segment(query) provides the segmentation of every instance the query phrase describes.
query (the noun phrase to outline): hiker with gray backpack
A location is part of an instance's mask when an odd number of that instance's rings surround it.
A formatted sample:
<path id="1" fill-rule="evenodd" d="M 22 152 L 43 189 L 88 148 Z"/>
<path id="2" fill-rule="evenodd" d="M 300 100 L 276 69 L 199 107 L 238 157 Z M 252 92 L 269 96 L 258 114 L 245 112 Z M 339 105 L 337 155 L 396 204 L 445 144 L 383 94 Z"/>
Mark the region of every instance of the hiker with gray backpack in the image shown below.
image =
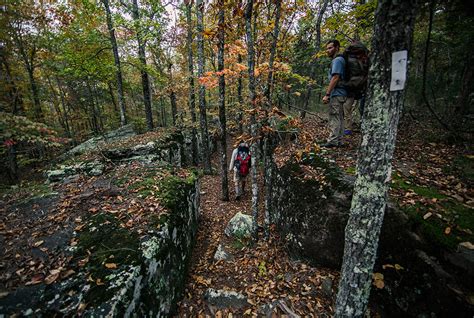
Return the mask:
<path id="1" fill-rule="evenodd" d="M 240 140 L 237 147 L 233 151 L 230 162 L 229 171 L 234 171 L 234 180 L 236 200 L 239 201 L 245 190 L 246 178 L 250 170 L 251 164 L 251 158 L 249 145 L 243 140 Z"/>
<path id="2" fill-rule="evenodd" d="M 359 102 L 359 108 L 360 118 L 362 118 L 364 104 L 365 102 L 365 95 L 367 87 L 368 71 L 369 67 L 368 50 L 364 44 L 358 41 L 353 41 L 344 51 L 342 55 L 346 64 L 346 80 L 340 82 L 340 85 L 344 85 L 347 91 L 349 98 L 353 98 Z M 352 104 L 346 103 L 343 110 L 344 116 L 344 134 L 348 135 L 352 134 L 353 128 L 353 115 L 355 103 L 354 101 Z"/>

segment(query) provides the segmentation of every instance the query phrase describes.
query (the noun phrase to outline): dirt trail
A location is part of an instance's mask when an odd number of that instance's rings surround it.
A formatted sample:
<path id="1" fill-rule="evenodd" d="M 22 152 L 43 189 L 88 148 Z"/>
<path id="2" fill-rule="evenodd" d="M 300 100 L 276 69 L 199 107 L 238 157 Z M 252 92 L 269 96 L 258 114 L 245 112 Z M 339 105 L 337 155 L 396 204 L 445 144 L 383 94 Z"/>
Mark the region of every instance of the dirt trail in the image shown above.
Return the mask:
<path id="1" fill-rule="evenodd" d="M 258 243 L 234 241 L 224 235 L 224 229 L 230 219 L 238 212 L 251 214 L 251 196 L 249 192 L 250 180 L 248 182 L 246 192 L 240 202 L 235 200 L 232 177 L 229 172 L 229 180 L 230 202 L 220 201 L 220 175 L 204 176 L 201 181 L 201 215 L 196 244 L 188 276 L 184 299 L 179 303 L 178 316 L 201 316 L 212 315 L 226 317 L 248 315 L 262 315 L 261 306 L 281 301 L 273 312 L 278 315 L 293 313 L 301 315 L 323 317 L 332 315 L 331 294 L 335 273 L 329 270 L 313 268 L 303 263 L 290 260 L 280 238 L 274 232 L 267 241 L 260 235 Z M 243 308 L 216 308 L 208 304 L 204 299 L 204 294 L 208 288 L 232 290 L 242 294 L 248 299 L 249 305 Z M 214 254 L 220 242 L 233 257 L 230 261 L 214 261 Z M 259 213 L 263 213 L 262 187 L 260 183 L 260 208 Z M 214 156 L 213 167 L 217 166 L 218 156 Z M 321 292 L 324 284 L 325 293 Z M 229 156 L 232 149 L 228 149 Z"/>

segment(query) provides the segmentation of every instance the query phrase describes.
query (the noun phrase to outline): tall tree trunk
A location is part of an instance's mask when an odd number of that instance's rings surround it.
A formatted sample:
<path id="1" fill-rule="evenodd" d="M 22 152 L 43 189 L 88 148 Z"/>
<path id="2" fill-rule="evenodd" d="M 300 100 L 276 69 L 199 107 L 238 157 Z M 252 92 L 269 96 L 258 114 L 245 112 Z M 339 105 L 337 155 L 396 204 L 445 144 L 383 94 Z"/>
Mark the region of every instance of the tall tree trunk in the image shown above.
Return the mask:
<path id="1" fill-rule="evenodd" d="M 36 120 L 41 121 L 43 121 L 44 117 L 39 97 L 39 92 L 35 77 L 34 76 L 34 70 L 35 70 L 34 66 L 30 65 L 27 68 L 31 91 L 32 91 L 32 95 L 34 106 L 34 112 Z"/>
<path id="2" fill-rule="evenodd" d="M 146 69 L 147 65 L 146 58 L 145 46 L 145 42 L 142 37 L 142 31 L 140 25 L 140 14 L 137 0 L 133 0 L 132 13 L 135 24 L 137 41 L 138 47 L 138 54 L 140 62 L 140 70 L 142 83 L 144 103 L 146 119 L 147 126 L 148 130 L 152 130 L 154 126 L 153 124 L 153 120 L 151 104 L 151 95 L 149 77 L 148 73 Z"/>
<path id="3" fill-rule="evenodd" d="M 37 50 L 36 43 L 31 43 L 31 51 L 27 52 L 24 41 L 21 37 L 20 33 L 16 31 L 14 27 L 12 27 L 15 31 L 13 34 L 13 38 L 21 56 L 26 69 L 27 70 L 34 108 L 33 110 L 37 121 L 43 121 L 44 115 L 41 106 L 38 87 L 34 76 L 34 72 L 36 67 L 35 63 Z"/>
<path id="4" fill-rule="evenodd" d="M 114 93 L 113 92 L 113 88 L 110 82 L 107 82 L 108 90 L 108 92 L 110 96 L 112 102 L 113 108 L 115 113 L 119 113 L 119 111 L 117 105 L 117 104 Z"/>
<path id="5" fill-rule="evenodd" d="M 391 175 L 391 162 L 395 145 L 399 118 L 404 96 L 404 90 L 390 91 L 392 53 L 410 49 L 417 6 L 417 2 L 406 0 L 397 1 L 379 0 L 376 15 L 367 100 L 367 104 L 362 125 L 362 140 L 358 154 L 357 173 L 349 219 L 345 232 L 345 244 L 341 278 L 336 303 L 336 317 L 362 317 L 365 313 L 369 297 L 373 268 L 376 256 L 380 231 L 382 225 Z"/>
<path id="6" fill-rule="evenodd" d="M 252 198 L 252 215 L 254 239 L 258 239 L 257 225 L 258 215 L 258 198 L 257 167 L 258 146 L 257 139 L 257 125 L 255 112 L 252 112 L 250 116 L 251 134 L 253 141 L 251 145 L 251 162 Z M 248 53 L 249 92 L 250 104 L 252 108 L 256 108 L 256 99 L 255 76 L 254 67 L 255 69 L 255 57 L 254 42 L 252 28 L 253 0 L 248 0 L 245 9 L 245 18 L 246 34 Z"/>
<path id="7" fill-rule="evenodd" d="M 205 174 L 211 174 L 210 152 L 206 110 L 206 100 L 205 96 L 206 92 L 205 86 L 201 84 L 199 90 L 199 98 L 200 120 L 200 125 L 202 144 L 202 150 L 204 169 Z M 204 30 L 203 19 L 204 4 L 203 0 L 196 0 L 197 16 L 197 33 L 198 55 L 198 77 L 202 77 L 204 74 L 205 61 L 204 50 L 204 41 L 203 34 Z"/>
<path id="8" fill-rule="evenodd" d="M 166 116 L 167 116 L 166 112 L 166 108 L 164 107 L 166 107 L 162 96 L 160 99 L 161 110 L 162 118 L 162 126 L 165 127 L 167 126 Z"/>
<path id="9" fill-rule="evenodd" d="M 280 30 L 279 24 L 281 13 L 281 0 L 276 0 L 275 3 L 276 6 L 275 11 L 275 18 L 274 27 L 272 35 L 272 42 L 270 50 L 269 65 L 269 71 L 267 79 L 267 83 L 265 88 L 264 95 L 266 98 L 267 108 L 271 108 L 271 93 L 273 86 L 273 66 L 275 58 L 276 52 L 277 43 Z"/>
<path id="10" fill-rule="evenodd" d="M 49 75 L 47 75 L 47 81 L 52 95 L 54 100 L 52 102 L 55 111 L 57 115 L 58 116 L 54 116 L 57 117 L 58 122 L 62 128 L 66 131 L 66 125 L 62 110 L 61 109 L 60 104 L 60 100 Z"/>
<path id="11" fill-rule="evenodd" d="M 5 51 L 4 53 L 5 48 L 0 48 L 0 52 L 1 62 L 3 65 L 5 74 L 0 73 L 0 76 L 5 78 L 9 86 L 8 94 L 10 101 L 12 114 L 17 115 L 24 113 L 22 96 L 17 86 L 11 73 L 10 67 Z"/>
<path id="12" fill-rule="evenodd" d="M 172 64 L 171 61 L 168 65 L 169 79 L 170 101 L 171 106 L 172 120 L 173 126 L 176 126 L 177 114 L 177 109 L 176 96 L 175 92 L 173 88 L 172 69 Z"/>
<path id="13" fill-rule="evenodd" d="M 118 100 L 120 108 L 120 120 L 121 126 L 127 125 L 126 108 L 124 99 L 123 86 L 123 81 L 122 76 L 121 65 L 115 33 L 112 18 L 109 4 L 109 0 L 101 0 L 104 5 L 106 12 L 106 17 L 108 30 L 113 53 L 115 66 L 116 70 L 115 72 L 117 84 L 117 90 Z"/>
<path id="14" fill-rule="evenodd" d="M 188 61 L 188 65 L 189 101 L 189 108 L 191 116 L 192 134 L 191 138 L 192 156 L 193 164 L 197 164 L 198 160 L 197 137 L 196 125 L 195 98 L 194 70 L 193 53 L 192 42 L 193 42 L 192 9 L 192 2 L 189 0 L 185 2 L 186 6 L 187 35 L 187 45 Z"/>
<path id="15" fill-rule="evenodd" d="M 272 137 L 270 132 L 265 136 L 264 143 L 264 152 L 265 196 L 265 214 L 264 221 L 265 236 L 268 237 L 269 233 L 270 222 L 272 211 L 271 206 L 272 208 L 271 202 L 273 187 L 272 173 L 273 159 Z M 278 38 L 280 30 L 279 24 L 281 12 L 281 0 L 276 0 L 275 16 L 275 20 L 270 51 L 269 64 L 269 73 L 267 78 L 267 82 L 264 93 L 266 105 L 266 112 L 270 109 L 272 104 L 271 99 L 271 94 L 273 87 L 273 66 L 275 58 Z M 268 125 L 268 119 L 265 120 L 265 125 Z"/>
<path id="16" fill-rule="evenodd" d="M 98 135 L 100 132 L 98 120 L 97 115 L 97 110 L 95 102 L 94 94 L 90 85 L 89 80 L 86 80 L 86 84 L 90 98 L 89 97 L 90 113 L 90 125 L 94 135 Z"/>
<path id="17" fill-rule="evenodd" d="M 229 200 L 227 169 L 227 145 L 226 140 L 227 136 L 226 127 L 225 95 L 225 78 L 223 73 L 224 67 L 224 56 L 225 34 L 225 15 L 224 0 L 218 0 L 219 13 L 218 14 L 218 55 L 217 59 L 218 67 L 218 72 L 221 72 L 219 79 L 219 112 L 220 134 L 220 147 L 221 155 L 220 153 L 221 175 L 221 188 L 222 194 L 221 198 L 224 202 Z"/>
<path id="18" fill-rule="evenodd" d="M 457 115 L 465 115 L 469 114 L 470 110 L 470 97 L 473 91 L 472 83 L 474 75 L 474 57 L 470 49 L 465 59 L 463 60 L 467 61 L 464 68 L 461 80 L 461 85 L 459 97 L 458 102 L 456 107 Z"/>
<path id="19" fill-rule="evenodd" d="M 243 134 L 243 106 L 244 102 L 242 92 L 243 85 L 242 82 L 242 71 L 240 71 L 239 74 L 237 86 L 237 94 L 239 105 L 237 118 L 238 122 L 239 132 L 241 134 Z M 238 58 L 238 63 L 242 63 L 242 57 L 239 53 Z"/>
<path id="20" fill-rule="evenodd" d="M 315 28 L 316 28 L 315 55 L 319 52 L 321 44 L 321 25 L 323 17 L 329 3 L 329 0 L 324 0 L 319 11 Z M 304 100 L 303 111 L 301 111 L 300 116 L 301 118 L 305 118 L 306 112 L 308 108 L 309 102 L 311 95 L 311 89 L 312 89 L 311 85 L 308 85 L 305 98 Z M 314 79 L 316 75 L 317 63 L 316 59 L 311 63 L 310 70 L 310 79 Z"/>
<path id="21" fill-rule="evenodd" d="M 65 101 L 63 89 L 58 77 L 56 77 L 56 85 L 57 83 L 60 98 L 62 107 L 63 108 L 64 120 L 66 131 L 68 138 L 73 138 L 73 134 L 70 127 L 69 120 L 68 112 L 68 108 Z"/>
<path id="22" fill-rule="evenodd" d="M 8 172 L 11 182 L 15 183 L 17 182 L 19 178 L 18 167 L 17 155 L 16 150 L 16 144 L 12 144 L 12 145 L 7 146 L 8 156 Z"/>

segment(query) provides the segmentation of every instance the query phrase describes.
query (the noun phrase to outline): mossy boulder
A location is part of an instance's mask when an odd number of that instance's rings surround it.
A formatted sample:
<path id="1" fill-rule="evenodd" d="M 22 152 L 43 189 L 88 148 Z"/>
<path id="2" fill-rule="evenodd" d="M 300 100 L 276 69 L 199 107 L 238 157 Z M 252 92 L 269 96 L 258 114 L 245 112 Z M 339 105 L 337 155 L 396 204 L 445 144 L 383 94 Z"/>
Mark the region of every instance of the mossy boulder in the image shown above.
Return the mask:
<path id="1" fill-rule="evenodd" d="M 287 244 L 289 252 L 295 257 L 304 259 L 313 264 L 339 269 L 342 263 L 342 258 L 344 247 L 344 231 L 348 220 L 352 196 L 354 177 L 343 174 L 334 163 L 321 157 L 304 158 L 300 163 L 291 162 L 277 169 L 274 183 L 272 222 L 276 224 Z M 387 209 L 382 236 L 382 241 L 390 242 L 390 245 L 397 245 L 402 238 L 402 229 L 407 221 L 399 211 L 389 204 Z"/>
<path id="2" fill-rule="evenodd" d="M 134 212 L 120 212 L 116 210 L 99 209 L 93 208 L 92 215 L 85 219 L 82 226 L 77 231 L 73 240 L 75 244 L 68 249 L 77 264 L 77 272 L 68 279 L 47 289 L 43 301 L 48 304 L 41 312 L 68 316 L 77 314 L 80 303 L 87 304 L 81 315 L 89 316 L 108 316 L 112 317 L 133 316 L 169 316 L 173 314 L 178 300 L 182 295 L 189 261 L 197 230 L 199 199 L 199 179 L 194 174 L 179 170 L 179 177 L 174 171 L 161 167 L 155 167 L 152 172 L 159 176 L 154 184 L 146 184 L 159 190 L 147 194 L 146 198 L 159 203 L 163 208 L 152 211 L 143 211 L 135 228 L 126 222 Z M 137 198 L 133 202 L 143 199 Z"/>
<path id="3" fill-rule="evenodd" d="M 101 161 L 97 160 L 93 160 L 91 161 L 87 161 L 72 165 L 60 165 L 57 169 L 46 171 L 46 177 L 49 182 L 56 182 L 63 181 L 67 177 L 82 173 L 83 173 L 89 176 L 99 176 L 103 174 L 105 169 L 105 165 Z"/>
<path id="4" fill-rule="evenodd" d="M 126 125 L 101 136 L 93 137 L 77 146 L 60 156 L 59 160 L 65 160 L 72 157 L 77 156 L 89 151 L 97 149 L 97 147 L 102 146 L 108 143 L 114 142 L 136 135 L 136 134 L 132 125 Z"/>
<path id="5" fill-rule="evenodd" d="M 252 216 L 248 215 L 238 212 L 229 222 L 225 229 L 225 234 L 230 237 L 234 237 L 241 240 L 244 239 L 251 239 L 253 231 L 252 224 Z"/>

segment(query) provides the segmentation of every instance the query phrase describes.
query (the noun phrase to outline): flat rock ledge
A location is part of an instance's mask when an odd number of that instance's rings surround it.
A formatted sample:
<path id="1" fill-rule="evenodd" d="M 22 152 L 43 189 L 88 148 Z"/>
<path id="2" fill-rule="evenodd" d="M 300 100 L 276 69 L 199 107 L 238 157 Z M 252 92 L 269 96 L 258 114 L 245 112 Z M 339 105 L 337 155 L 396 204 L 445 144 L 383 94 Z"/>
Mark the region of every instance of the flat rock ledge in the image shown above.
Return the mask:
<path id="1" fill-rule="evenodd" d="M 209 304 L 219 308 L 226 308 L 230 307 L 237 308 L 241 308 L 248 305 L 247 298 L 243 295 L 234 291 L 222 290 L 218 290 L 210 288 L 206 292 L 204 296 L 205 299 Z"/>

